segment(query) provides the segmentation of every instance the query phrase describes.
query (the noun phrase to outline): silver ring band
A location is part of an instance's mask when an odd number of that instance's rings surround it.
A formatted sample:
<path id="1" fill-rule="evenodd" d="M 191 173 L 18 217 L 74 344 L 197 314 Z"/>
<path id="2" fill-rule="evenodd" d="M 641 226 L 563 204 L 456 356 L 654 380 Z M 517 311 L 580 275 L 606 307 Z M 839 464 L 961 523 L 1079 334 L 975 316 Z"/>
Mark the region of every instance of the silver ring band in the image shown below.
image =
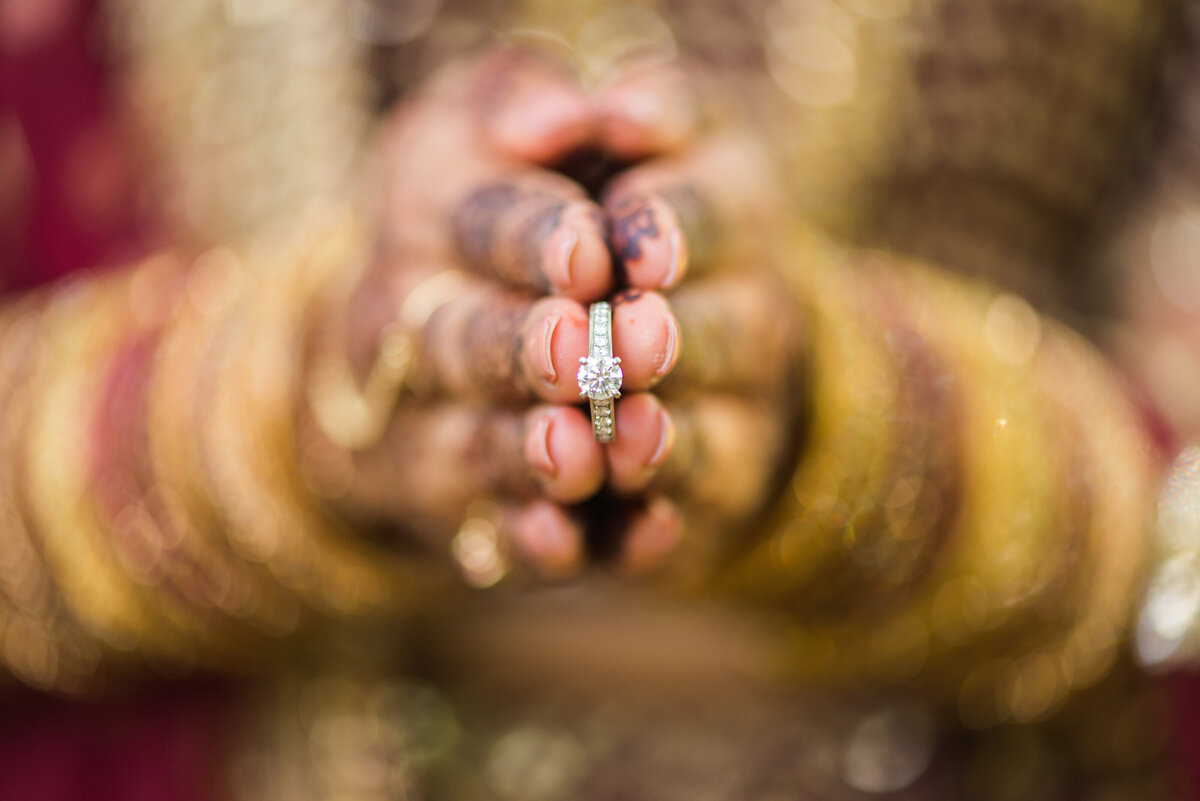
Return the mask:
<path id="1" fill-rule="evenodd" d="M 581 397 L 589 398 L 594 434 L 598 442 L 604 443 L 614 441 L 616 434 L 613 399 L 620 397 L 623 375 L 619 357 L 612 356 L 612 311 L 609 303 L 602 301 L 591 304 L 589 311 L 589 356 L 581 357 L 577 378 Z"/>

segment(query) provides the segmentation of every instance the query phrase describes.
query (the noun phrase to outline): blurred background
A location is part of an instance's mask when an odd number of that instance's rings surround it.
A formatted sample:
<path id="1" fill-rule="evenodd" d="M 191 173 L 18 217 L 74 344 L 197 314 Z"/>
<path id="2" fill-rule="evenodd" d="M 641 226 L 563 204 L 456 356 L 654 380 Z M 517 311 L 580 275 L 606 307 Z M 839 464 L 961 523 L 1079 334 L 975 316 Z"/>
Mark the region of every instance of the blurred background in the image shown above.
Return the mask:
<path id="1" fill-rule="evenodd" d="M 893 250 L 993 282 L 1022 299 L 1017 318 L 1035 308 L 1062 317 L 1099 341 L 1140 389 L 1139 401 L 1165 453 L 1200 439 L 1200 49 L 1200 7 L 1181 0 L 774 0 L 767 2 L 582 3 L 404 0 L 168 2 L 164 0 L 0 0 L 0 290 L 15 294 L 77 272 L 119 266 L 165 242 L 241 241 L 293 211 L 299 200 L 344 192 L 374 120 L 442 62 L 478 47 L 502 24 L 575 30 L 598 71 L 635 49 L 699 58 L 721 69 L 774 140 L 798 209 L 830 235 L 847 243 Z M 802 697 L 783 705 L 735 692 L 703 735 L 680 704 L 634 710 L 515 694 L 502 703 L 392 675 L 362 675 L 351 649 L 329 677 L 310 680 L 301 669 L 265 689 L 229 679 L 157 675 L 117 697 L 63 700 L 11 685 L 0 690 L 0 799 L 251 799 L 267 783 L 295 798 L 617 798 L 632 785 L 645 798 L 876 798 L 1083 799 L 1200 798 L 1200 681 L 1183 670 L 1147 681 L 1132 663 L 1049 722 L 946 733 L 922 703 L 892 696 Z M 305 787 L 305 772 L 269 777 L 269 720 L 300 717 L 308 728 L 297 752 L 312 758 L 328 784 Z M 428 780 L 429 796 L 387 771 L 395 751 Z M 697 764 L 728 778 L 727 787 L 687 783 Z M 604 781 L 612 764 L 635 776 L 623 790 Z M 305 710 L 325 698 L 323 724 Z"/>

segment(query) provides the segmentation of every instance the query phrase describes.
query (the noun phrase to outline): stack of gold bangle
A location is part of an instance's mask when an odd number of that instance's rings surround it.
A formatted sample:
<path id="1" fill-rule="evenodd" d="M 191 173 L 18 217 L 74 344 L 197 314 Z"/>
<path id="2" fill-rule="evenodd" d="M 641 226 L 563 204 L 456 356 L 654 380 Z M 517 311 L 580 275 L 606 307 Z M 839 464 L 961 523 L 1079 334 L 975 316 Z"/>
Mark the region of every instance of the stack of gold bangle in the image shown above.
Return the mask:
<path id="1" fill-rule="evenodd" d="M 0 661 L 29 684 L 71 692 L 85 690 L 99 677 L 98 667 L 149 662 L 174 670 L 191 666 L 251 667 L 271 652 L 261 647 L 262 635 L 281 636 L 318 617 L 390 614 L 428 600 L 452 573 L 447 559 L 440 569 L 354 532 L 322 504 L 303 472 L 299 428 L 311 317 L 331 276 L 360 255 L 363 240 L 356 226 L 338 224 L 305 236 L 233 251 L 210 251 L 193 260 L 170 254 L 155 256 L 134 267 L 61 286 L 0 312 L 0 398 L 7 424 L 0 434 L 16 457 L 0 465 L 0 510 L 8 539 L 0 555 L 0 605 L 4 606 Z"/>
<path id="2" fill-rule="evenodd" d="M 918 681 L 956 698 L 964 722 L 977 725 L 1039 718 L 1056 708 L 1072 688 L 1087 685 L 1107 671 L 1133 608 L 1143 557 L 1156 469 L 1126 391 L 1088 344 L 1016 298 L 881 255 L 860 254 L 854 263 L 815 240 L 802 240 L 793 251 L 805 272 L 793 277 L 795 290 L 811 309 L 811 427 L 792 485 L 757 544 L 716 573 L 712 589 L 777 607 L 789 621 L 779 669 L 790 675 L 842 683 Z"/>
<path id="3" fill-rule="evenodd" d="M 304 321 L 314 296 L 336 267 L 354 262 L 360 240 L 341 230 L 322 240 L 306 242 L 291 253 L 270 255 L 300 266 L 284 275 L 260 263 L 246 271 L 257 279 L 248 285 L 244 302 L 236 304 L 224 324 L 211 367 L 220 375 L 208 400 L 209 417 L 201 444 L 205 486 L 236 549 L 247 558 L 266 565 L 274 578 L 322 612 L 349 614 L 397 607 L 403 600 L 430 590 L 431 578 L 385 548 L 376 548 L 340 525 L 319 506 L 301 474 L 295 423 L 303 385 L 300 380 L 305 348 Z"/>
<path id="4" fill-rule="evenodd" d="M 139 652 L 148 657 L 188 662 L 199 631 L 196 624 L 173 599 L 153 594 L 151 583 L 139 581 L 139 565 L 111 532 L 105 530 L 93 500 L 92 474 L 98 418 L 95 401 L 104 394 L 104 365 L 115 349 L 130 319 L 128 275 L 80 283 L 56 291 L 44 315 L 44 330 L 29 385 L 37 390 L 38 410 L 30 416 L 22 446 L 23 491 L 29 514 L 28 522 L 41 541 L 48 564 L 66 604 L 90 634 L 115 652 Z"/>
<path id="5" fill-rule="evenodd" d="M 173 313 L 175 321 L 160 340 L 147 395 L 148 457 L 157 485 L 164 489 L 162 500 L 163 512 L 172 527 L 181 532 L 203 553 L 202 562 L 218 565 L 223 575 L 222 592 L 213 598 L 213 605 L 232 618 L 243 620 L 256 629 L 278 636 L 296 629 L 302 617 L 302 599 L 272 578 L 267 567 L 240 554 L 223 529 L 221 517 L 204 485 L 204 458 L 195 436 L 210 424 L 208 414 L 213 386 L 226 379 L 217 370 L 212 354 L 220 347 L 226 322 L 242 293 L 241 287 L 248 280 L 247 265 L 230 250 L 218 249 L 201 254 L 193 263 L 186 278 L 184 293 Z"/>

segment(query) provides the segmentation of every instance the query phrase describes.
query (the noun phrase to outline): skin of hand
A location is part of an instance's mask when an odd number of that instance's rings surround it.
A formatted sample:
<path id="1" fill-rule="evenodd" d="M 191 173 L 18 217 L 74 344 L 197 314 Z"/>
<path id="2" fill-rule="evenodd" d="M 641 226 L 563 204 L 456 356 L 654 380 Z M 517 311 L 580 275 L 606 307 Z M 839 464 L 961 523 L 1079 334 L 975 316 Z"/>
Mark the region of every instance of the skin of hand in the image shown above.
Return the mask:
<path id="1" fill-rule="evenodd" d="M 627 573 L 702 571 L 730 550 L 768 503 L 794 446 L 803 330 L 799 307 L 775 267 L 774 236 L 785 217 L 784 194 L 774 180 L 767 148 L 739 118 L 712 76 L 679 61 L 634 63 L 599 91 L 595 103 L 603 147 L 635 163 L 606 186 L 600 202 L 609 217 L 613 251 L 628 286 L 614 297 L 614 352 L 627 363 L 635 358 L 661 304 L 678 327 L 670 335 L 679 343 L 674 363 L 661 366 L 653 392 L 633 391 L 616 403 L 618 438 L 605 450 L 609 487 L 630 506 L 615 552 L 616 566 Z"/>
<path id="2" fill-rule="evenodd" d="M 416 383 L 428 390 L 401 402 L 381 443 L 352 456 L 355 480 L 339 501 L 349 515 L 400 521 L 434 547 L 445 548 L 474 499 L 497 500 L 499 535 L 509 556 L 546 578 L 573 576 L 585 563 L 586 510 L 574 507 L 608 484 L 625 512 L 614 536 L 618 568 L 634 573 L 662 566 L 683 541 L 712 542 L 762 507 L 780 456 L 787 411 L 782 392 L 790 381 L 796 316 L 769 265 L 764 236 L 778 210 L 768 168 L 755 141 L 702 121 L 694 81 L 678 64 L 636 66 L 593 94 L 585 93 L 564 66 L 526 51 L 502 50 L 468 63 L 452 65 L 391 114 L 380 131 L 377 169 L 382 233 L 379 254 L 339 323 L 351 366 L 364 377 L 378 353 L 381 333 L 416 286 L 443 270 L 458 269 L 472 277 L 466 289 L 431 315 L 420 333 Z M 607 447 L 596 443 L 574 379 L 579 357 L 587 355 L 587 302 L 606 296 L 614 302 L 614 351 L 623 360 L 624 396 L 616 404 L 618 439 Z M 577 184 L 552 169 L 570 154 L 590 147 L 636 165 L 610 182 L 599 205 Z"/>
<path id="3" fill-rule="evenodd" d="M 436 274 L 455 269 L 469 278 L 465 288 L 431 315 L 420 330 L 412 384 L 423 389 L 402 399 L 381 442 L 365 451 L 337 455 L 352 461 L 352 482 L 338 493 L 337 510 L 354 519 L 397 521 L 406 533 L 443 554 L 474 500 L 495 500 L 500 540 L 510 559 L 545 577 L 569 576 L 584 564 L 584 528 L 573 505 L 595 494 L 607 476 L 603 448 L 596 442 L 574 378 L 579 359 L 587 354 L 588 302 L 610 295 L 614 285 L 605 214 L 580 185 L 547 167 L 592 141 L 595 134 L 594 104 L 563 65 L 530 51 L 503 49 L 448 67 L 392 112 L 381 126 L 374 169 L 381 231 L 377 257 L 343 313 L 315 335 L 344 341 L 347 358 L 360 379 L 365 379 L 378 355 L 383 332 L 413 291 Z M 626 383 L 644 388 L 655 380 L 657 366 L 674 361 L 671 314 L 664 304 L 646 323 L 661 334 L 643 337 L 631 353 Z"/>

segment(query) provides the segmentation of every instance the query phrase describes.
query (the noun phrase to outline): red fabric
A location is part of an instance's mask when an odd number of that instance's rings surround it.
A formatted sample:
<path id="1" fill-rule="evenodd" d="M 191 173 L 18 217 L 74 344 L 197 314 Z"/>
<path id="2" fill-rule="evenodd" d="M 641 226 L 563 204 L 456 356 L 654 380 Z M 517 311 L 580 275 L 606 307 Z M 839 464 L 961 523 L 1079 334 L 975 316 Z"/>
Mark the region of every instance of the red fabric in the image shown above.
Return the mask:
<path id="1" fill-rule="evenodd" d="M 95 703 L 69 702 L 39 697 L 20 701 L 10 698 L 0 713 L 0 799 L 6 801 L 208 801 L 222 796 L 224 745 L 220 733 L 228 727 L 228 691 L 220 686 L 207 687 L 195 685 L 173 687 L 163 695 L 142 694 L 139 698 Z"/>
<path id="2" fill-rule="evenodd" d="M 1169 677 L 1166 681 L 1171 708 L 1172 740 L 1173 750 L 1183 778 L 1186 801 L 1200 801 L 1200 674 L 1179 674 Z"/>
<path id="3" fill-rule="evenodd" d="M 24 184 L 0 188 L 17 194 L 17 205 L 0 227 L 0 290 L 19 290 L 121 258 L 137 248 L 138 232 L 131 204 L 136 178 L 105 94 L 104 71 L 97 46 L 102 40 L 93 26 L 91 3 L 77 4 L 72 0 L 0 0 L 0 48 L 0 124 L 16 122 L 28 160 Z M 181 681 L 165 688 L 143 689 L 137 696 L 102 702 L 70 702 L 4 688 L 0 693 L 0 801 L 208 801 L 221 795 L 225 733 L 229 730 L 230 688 Z M 51 5 L 66 9 L 65 25 L 51 28 L 31 24 L 29 14 L 52 13 Z M 29 35 L 15 40 L 21 13 Z M 0 176 L 22 173 L 11 169 Z"/>
<path id="4" fill-rule="evenodd" d="M 18 289 L 33 286 L 101 263 L 135 247 L 137 228 L 130 201 L 136 179 L 105 91 L 99 44 L 103 42 L 90 8 L 84 7 L 64 16 L 65 26 L 45 38 L 26 43 L 10 41 L 0 32 L 0 40 L 8 49 L 0 49 L 0 118 L 16 119 L 34 172 L 27 203 L 28 215 L 18 246 L 19 258 L 4 259 L 0 289 Z M 65 6 L 62 0 L 32 0 L 47 6 Z M 17 6 L 29 0 L 0 0 L 0 6 Z"/>

